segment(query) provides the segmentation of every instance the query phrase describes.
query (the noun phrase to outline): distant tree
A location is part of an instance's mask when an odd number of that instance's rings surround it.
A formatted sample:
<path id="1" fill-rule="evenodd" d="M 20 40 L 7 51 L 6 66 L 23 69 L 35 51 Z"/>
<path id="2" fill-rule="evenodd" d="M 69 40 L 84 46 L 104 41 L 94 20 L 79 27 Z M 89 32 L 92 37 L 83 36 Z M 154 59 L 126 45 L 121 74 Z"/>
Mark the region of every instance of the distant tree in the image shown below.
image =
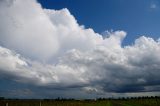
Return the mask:
<path id="1" fill-rule="evenodd" d="M 0 97 L 0 100 L 4 100 L 5 98 L 4 97 Z"/>

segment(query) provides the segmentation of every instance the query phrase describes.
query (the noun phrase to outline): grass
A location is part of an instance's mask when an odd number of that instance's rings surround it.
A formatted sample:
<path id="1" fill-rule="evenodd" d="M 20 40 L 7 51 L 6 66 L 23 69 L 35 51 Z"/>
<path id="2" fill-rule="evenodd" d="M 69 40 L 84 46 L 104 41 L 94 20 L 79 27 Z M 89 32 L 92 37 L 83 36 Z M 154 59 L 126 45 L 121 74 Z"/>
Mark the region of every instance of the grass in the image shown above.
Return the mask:
<path id="1" fill-rule="evenodd" d="M 160 98 L 156 98 L 158 99 L 138 99 L 124 100 L 120 100 L 112 101 L 112 104 L 118 104 L 114 106 L 160 106 Z"/>
<path id="2" fill-rule="evenodd" d="M 6 106 L 6 103 L 8 103 L 8 106 L 160 106 L 160 98 L 156 99 L 136 99 L 120 100 L 103 100 L 93 101 L 95 100 L 89 101 L 85 101 L 81 100 L 83 101 L 73 100 L 58 101 L 52 100 L 0 100 L 0 106 Z"/>

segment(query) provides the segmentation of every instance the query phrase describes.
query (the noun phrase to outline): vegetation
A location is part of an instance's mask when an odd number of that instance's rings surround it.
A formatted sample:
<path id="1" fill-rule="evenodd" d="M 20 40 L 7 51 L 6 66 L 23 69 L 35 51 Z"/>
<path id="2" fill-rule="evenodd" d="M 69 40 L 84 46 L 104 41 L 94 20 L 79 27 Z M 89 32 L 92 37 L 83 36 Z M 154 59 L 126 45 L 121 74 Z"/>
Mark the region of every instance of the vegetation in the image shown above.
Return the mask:
<path id="1" fill-rule="evenodd" d="M 28 100 L 30 99 L 25 100 L 19 99 L 7 99 L 1 98 L 0 101 L 0 106 L 160 106 L 160 97 L 140 97 L 142 98 L 138 97 L 140 98 L 124 98 L 114 99 L 110 99 L 100 98 L 96 100 L 81 100 L 65 99 L 46 99 L 40 100 L 36 99 Z"/>

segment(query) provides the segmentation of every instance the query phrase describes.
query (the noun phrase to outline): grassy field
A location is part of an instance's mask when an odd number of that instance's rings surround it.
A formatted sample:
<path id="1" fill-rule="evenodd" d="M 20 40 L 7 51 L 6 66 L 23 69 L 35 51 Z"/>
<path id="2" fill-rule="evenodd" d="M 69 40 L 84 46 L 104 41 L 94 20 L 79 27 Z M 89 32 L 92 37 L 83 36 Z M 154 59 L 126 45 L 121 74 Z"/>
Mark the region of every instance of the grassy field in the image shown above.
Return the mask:
<path id="1" fill-rule="evenodd" d="M 0 106 L 160 106 L 160 98 L 156 98 L 158 99 L 134 99 L 118 100 L 102 100 L 92 101 L 94 100 L 90 101 L 80 101 L 72 100 L 64 101 L 60 100 L 62 101 L 49 100 L 45 101 L 47 100 L 0 100 Z"/>

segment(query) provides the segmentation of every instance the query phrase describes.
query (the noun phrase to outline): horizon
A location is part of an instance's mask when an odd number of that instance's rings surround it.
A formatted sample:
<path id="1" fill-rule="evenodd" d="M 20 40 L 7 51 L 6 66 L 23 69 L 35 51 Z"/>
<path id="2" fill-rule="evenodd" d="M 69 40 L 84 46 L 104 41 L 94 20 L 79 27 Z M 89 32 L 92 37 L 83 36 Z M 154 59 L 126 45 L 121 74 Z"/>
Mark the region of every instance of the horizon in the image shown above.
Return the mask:
<path id="1" fill-rule="evenodd" d="M 160 98 L 160 96 L 136 96 L 138 97 L 134 96 L 130 97 L 129 96 L 127 97 L 112 97 L 100 98 L 102 97 L 96 98 L 78 98 L 80 99 L 76 98 L 62 98 L 64 97 L 60 98 L 62 97 L 52 98 L 10 98 L 0 97 L 0 100 L 45 100 L 43 101 L 47 100 L 45 101 L 50 100 L 56 100 L 54 101 L 58 100 L 56 101 L 70 100 L 87 100 L 85 101 L 90 100 L 117 100 L 132 99 L 151 99 Z"/>

